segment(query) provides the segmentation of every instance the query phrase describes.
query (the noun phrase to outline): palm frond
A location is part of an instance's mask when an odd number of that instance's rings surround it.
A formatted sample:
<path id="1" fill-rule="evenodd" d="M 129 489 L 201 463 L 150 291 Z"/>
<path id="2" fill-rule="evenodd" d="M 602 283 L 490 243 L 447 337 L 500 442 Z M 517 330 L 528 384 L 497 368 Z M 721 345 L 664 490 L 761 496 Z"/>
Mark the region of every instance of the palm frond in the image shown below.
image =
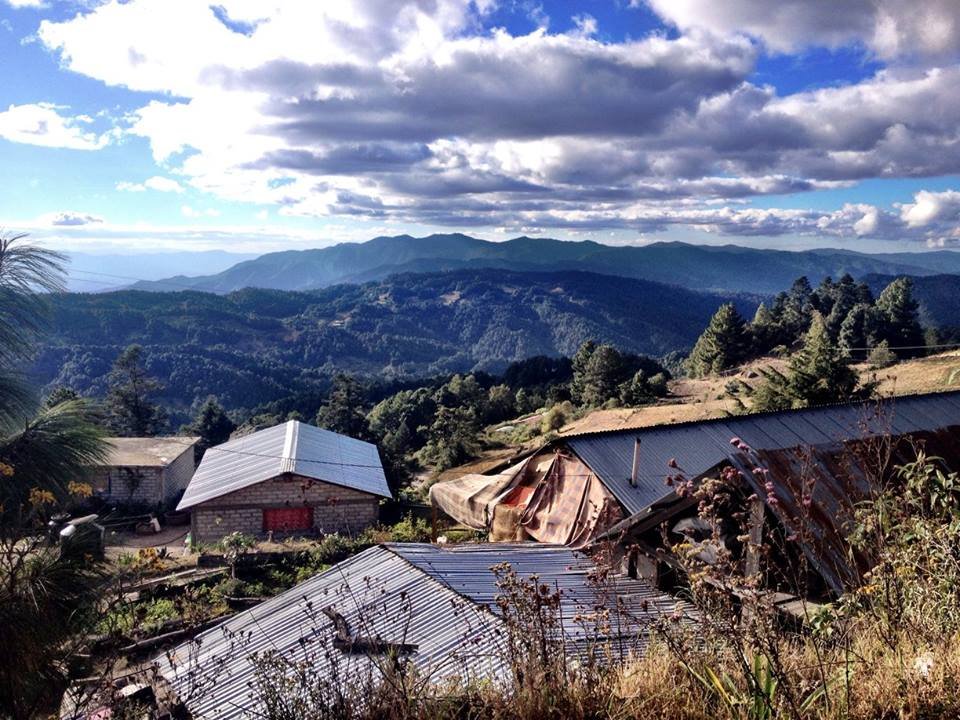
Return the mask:
<path id="1" fill-rule="evenodd" d="M 8 364 L 28 356 L 37 333 L 42 329 L 47 313 L 45 293 L 58 292 L 64 290 L 64 256 L 54 251 L 22 242 L 24 235 L 0 236 L 0 362 Z"/>
<path id="2" fill-rule="evenodd" d="M 27 421 L 22 429 L 0 440 L 0 462 L 13 468 L 13 476 L 2 479 L 7 498 L 23 500 L 32 488 L 48 490 L 61 497 L 65 496 L 70 481 L 83 481 L 91 468 L 105 463 L 109 449 L 104 440 L 104 433 L 94 422 L 97 418 L 97 409 L 89 400 L 79 399 L 67 401 L 40 411 L 38 415 Z"/>
<path id="3" fill-rule="evenodd" d="M 36 394 L 21 373 L 5 372 L 0 369 L 0 437 L 16 430 L 15 425 L 22 422 L 23 418 L 28 417 L 36 410 L 37 405 Z"/>

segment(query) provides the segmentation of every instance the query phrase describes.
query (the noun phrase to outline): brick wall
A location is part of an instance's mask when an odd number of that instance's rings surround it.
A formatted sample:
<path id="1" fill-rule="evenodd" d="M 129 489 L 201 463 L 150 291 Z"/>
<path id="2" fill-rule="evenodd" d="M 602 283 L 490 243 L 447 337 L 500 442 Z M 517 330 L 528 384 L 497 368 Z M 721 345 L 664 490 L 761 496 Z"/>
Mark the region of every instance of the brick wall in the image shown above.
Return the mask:
<path id="1" fill-rule="evenodd" d="M 336 532 L 355 534 L 378 521 L 379 501 L 378 496 L 290 474 L 271 479 L 208 501 L 192 508 L 191 522 L 194 539 L 199 542 L 212 542 L 234 531 L 255 535 L 263 535 L 262 511 L 266 508 L 299 507 L 309 506 L 314 508 L 314 526 L 316 530 L 328 533 Z"/>

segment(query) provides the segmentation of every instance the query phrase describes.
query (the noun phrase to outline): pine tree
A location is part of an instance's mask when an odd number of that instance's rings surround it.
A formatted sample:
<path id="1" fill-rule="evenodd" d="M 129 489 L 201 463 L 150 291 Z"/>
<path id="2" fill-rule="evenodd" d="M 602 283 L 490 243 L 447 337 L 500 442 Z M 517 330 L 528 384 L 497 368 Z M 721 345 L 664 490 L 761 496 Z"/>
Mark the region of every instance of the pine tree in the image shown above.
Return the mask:
<path id="1" fill-rule="evenodd" d="M 824 319 L 818 312 L 814 312 L 802 348 L 790 359 L 787 374 L 767 372 L 765 385 L 755 394 L 755 410 L 766 410 L 807 407 L 847 401 L 869 397 L 875 389 L 875 384 L 860 385 L 857 373 L 849 364 L 848 357 L 831 341 Z"/>
<path id="2" fill-rule="evenodd" d="M 199 409 L 195 418 L 191 424 L 184 426 L 183 431 L 199 436 L 198 451 L 202 451 L 210 447 L 221 444 L 229 440 L 230 436 L 237 427 L 220 404 L 216 397 L 210 396 Z"/>
<path id="3" fill-rule="evenodd" d="M 786 295 L 779 321 L 788 339 L 786 344 L 791 344 L 799 338 L 809 326 L 813 309 L 813 291 L 807 278 L 802 276 L 795 281 Z"/>
<path id="4" fill-rule="evenodd" d="M 572 358 L 572 377 L 570 387 L 572 401 L 578 405 L 584 405 L 583 397 L 585 389 L 583 385 L 586 378 L 586 371 L 589 361 L 596 349 L 596 344 L 592 341 L 588 340 L 581 344 L 577 351 Z"/>
<path id="5" fill-rule="evenodd" d="M 326 402 L 319 410 L 316 419 L 317 426 L 358 439 L 367 439 L 369 435 L 369 426 L 363 410 L 364 404 L 364 393 L 359 383 L 353 378 L 340 372 L 335 377 Z"/>
<path id="6" fill-rule="evenodd" d="M 838 335 L 838 344 L 842 351 L 853 359 L 862 359 L 877 342 L 883 320 L 881 313 L 866 303 L 858 303 L 852 307 L 841 324 Z"/>
<path id="7" fill-rule="evenodd" d="M 913 284 L 911 278 L 903 277 L 892 281 L 883 291 L 877 300 L 876 307 L 883 315 L 884 325 L 882 329 L 882 338 L 888 341 L 891 349 L 901 358 L 923 355 L 925 343 L 924 333 L 919 320 L 919 305 L 913 296 Z"/>
<path id="8" fill-rule="evenodd" d="M 750 325 L 750 333 L 752 340 L 753 354 L 758 355 L 766 353 L 779 344 L 781 344 L 779 327 L 772 312 L 768 309 L 765 303 L 761 302 Z"/>
<path id="9" fill-rule="evenodd" d="M 574 384 L 577 388 L 577 396 L 581 405 L 587 407 L 598 407 L 613 399 L 619 398 L 619 389 L 624 373 L 624 358 L 613 346 L 605 344 L 596 347 L 589 357 L 582 369 L 578 372 L 577 363 L 574 364 Z"/>
<path id="10" fill-rule="evenodd" d="M 143 348 L 138 345 L 130 345 L 117 358 L 108 377 L 109 390 L 106 401 L 106 407 L 109 427 L 120 436 L 135 437 L 147 437 L 156 435 L 164 431 L 167 425 L 167 415 L 165 410 L 151 399 L 155 395 L 162 390 L 162 385 L 154 378 L 148 375 L 143 363 Z"/>
<path id="11" fill-rule="evenodd" d="M 720 372 L 740 364 L 749 356 L 750 340 L 745 321 L 733 305 L 728 303 L 721 306 L 714 315 L 692 350 L 688 363 L 688 373 L 694 378 Z"/>

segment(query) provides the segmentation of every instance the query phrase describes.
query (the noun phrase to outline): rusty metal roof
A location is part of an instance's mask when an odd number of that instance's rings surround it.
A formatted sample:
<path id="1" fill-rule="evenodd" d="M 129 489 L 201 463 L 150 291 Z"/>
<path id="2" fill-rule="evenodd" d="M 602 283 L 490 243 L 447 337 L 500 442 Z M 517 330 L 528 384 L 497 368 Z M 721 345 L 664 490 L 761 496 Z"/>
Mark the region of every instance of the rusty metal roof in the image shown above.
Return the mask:
<path id="1" fill-rule="evenodd" d="M 875 448 L 867 441 L 859 440 L 800 448 L 771 450 L 755 449 L 735 455 L 734 464 L 759 497 L 769 497 L 763 485 L 767 479 L 773 484 L 776 503 L 768 503 L 769 510 L 782 524 L 830 588 L 837 594 L 860 584 L 863 574 L 873 565 L 872 558 L 849 543 L 847 539 L 854 528 L 856 507 L 879 489 L 874 483 L 891 479 L 877 475 L 885 472 L 888 477 L 895 467 L 916 460 L 916 449 L 921 446 L 929 457 L 940 457 L 948 468 L 960 469 L 960 418 L 955 418 L 953 425 L 931 431 L 921 430 L 892 437 L 889 449 L 891 455 L 884 469 L 874 467 Z M 751 472 L 756 466 L 767 469 L 766 478 L 759 478 Z"/>
<path id="2" fill-rule="evenodd" d="M 672 495 L 664 480 L 672 472 L 666 464 L 674 458 L 688 477 L 695 478 L 729 460 L 735 451 L 729 440 L 739 438 L 752 448 L 768 451 L 844 442 L 885 433 L 900 436 L 921 431 L 932 431 L 960 424 L 960 391 L 955 391 L 822 407 L 765 413 L 629 430 L 611 431 L 564 437 L 562 441 L 590 467 L 631 514 L 636 514 Z M 630 482 L 635 438 L 641 439 L 639 471 L 636 488 Z"/>
<path id="3" fill-rule="evenodd" d="M 529 544 L 521 545 L 465 545 L 443 548 L 426 544 L 393 544 L 374 547 L 247 611 L 238 614 L 156 659 L 160 671 L 196 719 L 229 720 L 254 716 L 259 708 L 252 688 L 258 679 L 254 655 L 274 650 L 293 663 L 307 660 L 316 678 L 340 676 L 342 683 L 361 683 L 379 672 L 376 661 L 363 654 L 342 654 L 331 649 L 335 625 L 321 610 L 332 605 L 354 629 L 386 641 L 416 644 L 417 650 L 409 657 L 422 676 L 440 682 L 446 679 L 501 679 L 508 671 L 504 626 L 495 602 L 498 590 L 491 566 L 508 562 L 522 579 L 537 575 L 538 581 L 560 591 L 564 638 L 569 653 L 581 650 L 590 636 L 577 617 L 605 606 L 616 612 L 617 622 L 610 620 L 625 653 L 643 648 L 650 623 L 673 611 L 678 602 L 641 580 L 612 579 L 616 591 L 606 594 L 607 584 L 593 585 L 591 560 L 569 549 Z"/>

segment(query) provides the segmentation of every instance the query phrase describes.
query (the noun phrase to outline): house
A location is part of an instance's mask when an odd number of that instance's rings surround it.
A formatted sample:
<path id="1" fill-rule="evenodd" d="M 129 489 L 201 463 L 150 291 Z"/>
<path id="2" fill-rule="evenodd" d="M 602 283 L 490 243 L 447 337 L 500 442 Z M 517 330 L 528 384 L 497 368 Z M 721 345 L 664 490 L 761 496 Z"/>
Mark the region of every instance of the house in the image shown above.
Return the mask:
<path id="1" fill-rule="evenodd" d="M 658 591 L 646 581 L 611 575 L 605 584 L 596 581 L 596 564 L 588 557 L 569 549 L 532 544 L 496 546 L 484 543 L 442 547 L 428 544 L 385 544 L 371 548 L 273 598 L 228 619 L 155 659 L 160 674 L 181 700 L 192 717 L 219 720 L 259 716 L 257 688 L 268 682 L 261 660 L 273 652 L 289 667 L 307 666 L 314 696 L 335 699 L 338 691 L 360 701 L 399 662 L 413 664 L 419 677 L 441 684 L 450 679 L 497 681 L 508 676 L 510 657 L 504 646 L 509 633 L 496 600 L 502 591 L 491 568 L 507 564 L 522 582 L 536 576 L 536 583 L 559 593 L 558 624 L 552 637 L 569 654 L 605 657 L 607 652 L 623 656 L 644 651 L 653 624 L 668 616 L 677 621 L 690 620 L 688 607 Z M 590 618 L 603 617 L 599 633 Z M 598 636 L 607 640 L 603 648 L 597 645 Z"/>
<path id="2" fill-rule="evenodd" d="M 191 511 L 192 538 L 202 542 L 211 541 L 235 531 L 253 535 L 269 533 L 338 532 L 355 533 L 378 521 L 380 499 L 391 497 L 377 449 L 374 445 L 297 421 L 291 421 L 211 447 L 206 451 L 177 508 Z"/>
<path id="3" fill-rule="evenodd" d="M 187 486 L 196 468 L 195 447 L 199 437 L 164 437 L 130 438 L 112 437 L 106 439 L 109 451 L 106 464 L 91 469 L 91 481 L 95 494 L 111 502 L 157 505 L 175 502 Z"/>
<path id="4" fill-rule="evenodd" d="M 434 507 L 467 526 L 489 530 L 493 539 L 532 539 L 579 547 L 622 532 L 655 527 L 671 514 L 691 510 L 689 501 L 683 502 L 668 480 L 680 470 L 692 482 L 717 474 L 727 464 L 740 468 L 755 482 L 752 469 L 759 463 L 774 475 L 778 498 L 775 511 L 781 522 L 797 522 L 788 515 L 802 492 L 798 484 L 803 475 L 798 455 L 811 450 L 822 477 L 812 504 L 824 517 L 819 548 L 808 548 L 827 586 L 836 593 L 857 575 L 840 559 L 847 554 L 840 520 L 869 490 L 836 461 L 848 445 L 887 435 L 905 441 L 910 439 L 932 443 L 947 454 L 960 435 L 960 392 L 954 391 L 814 408 L 755 414 L 633 429 L 595 432 L 562 437 L 495 475 L 470 475 L 431 487 L 430 498 Z M 738 445 L 749 448 L 751 457 L 745 457 Z M 832 519 L 839 523 L 831 532 L 827 526 Z"/>

